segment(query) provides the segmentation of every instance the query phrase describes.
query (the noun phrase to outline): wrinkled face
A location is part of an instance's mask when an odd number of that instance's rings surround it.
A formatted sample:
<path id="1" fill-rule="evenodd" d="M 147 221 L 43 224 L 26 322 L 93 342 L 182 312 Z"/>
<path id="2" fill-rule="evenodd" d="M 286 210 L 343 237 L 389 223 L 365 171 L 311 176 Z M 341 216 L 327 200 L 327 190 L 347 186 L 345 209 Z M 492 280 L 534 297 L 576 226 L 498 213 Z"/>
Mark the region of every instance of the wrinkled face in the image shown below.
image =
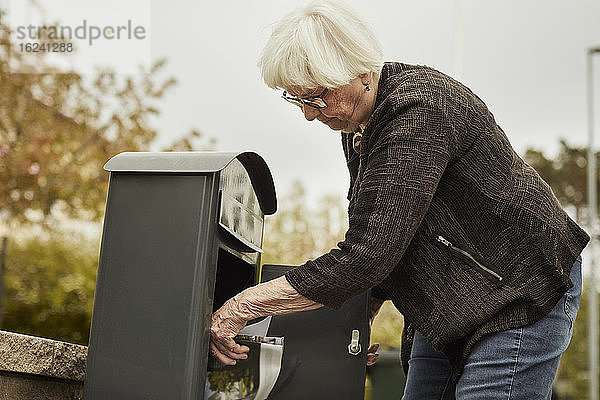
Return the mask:
<path id="1" fill-rule="evenodd" d="M 302 110 L 306 119 L 310 121 L 317 119 L 328 126 L 335 131 L 352 132 L 357 130 L 359 124 L 364 123 L 368 120 L 374 99 L 374 96 L 365 91 L 365 85 L 361 76 L 352 80 L 349 84 L 337 88 L 329 89 L 323 98 L 327 105 L 327 108 L 316 108 L 305 105 L 302 106 Z M 291 94 L 301 98 L 308 98 L 316 96 L 322 93 L 324 88 L 318 88 L 310 91 L 292 90 L 288 91 Z"/>

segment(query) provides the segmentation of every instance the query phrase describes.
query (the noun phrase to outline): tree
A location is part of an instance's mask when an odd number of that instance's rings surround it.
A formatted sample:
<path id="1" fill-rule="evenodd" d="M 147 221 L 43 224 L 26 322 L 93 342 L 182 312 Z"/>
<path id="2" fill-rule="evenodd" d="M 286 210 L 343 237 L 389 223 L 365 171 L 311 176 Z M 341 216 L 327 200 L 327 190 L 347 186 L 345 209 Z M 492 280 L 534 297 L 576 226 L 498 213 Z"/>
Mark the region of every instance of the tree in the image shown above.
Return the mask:
<path id="1" fill-rule="evenodd" d="M 576 218 L 578 222 L 587 225 L 587 206 L 588 202 L 587 189 L 587 148 L 572 147 L 564 139 L 560 139 L 560 149 L 556 157 L 546 156 L 542 151 L 531 149 L 527 149 L 525 153 L 524 160 L 529 164 L 535 168 L 540 175 L 551 187 L 554 193 L 564 207 L 574 206 L 576 213 Z M 596 153 L 597 166 L 600 159 L 600 153 Z"/>
<path id="2" fill-rule="evenodd" d="M 149 73 L 120 79 L 112 70 L 105 69 L 88 79 L 74 71 L 53 71 L 52 67 L 32 64 L 11 46 L 8 27 L 0 22 L 0 93 L 0 160 L 0 192 L 9 194 L 0 198 L 0 224 L 9 229 L 24 223 L 45 223 L 55 210 L 69 217 L 96 221 L 102 216 L 106 190 L 106 176 L 101 167 L 108 159 L 119 152 L 146 150 L 157 134 L 149 123 L 150 117 L 159 113 L 155 104 L 176 81 L 172 78 L 159 79 L 159 75 L 165 64 L 164 60 L 156 62 Z M 17 63 L 16 70 L 32 72 L 16 74 L 10 72 L 10 61 Z M 40 73 L 48 69 L 54 73 Z"/>
<path id="3" fill-rule="evenodd" d="M 74 232 L 60 234 L 56 233 L 46 238 L 35 237 L 10 241 L 5 277 L 6 287 L 4 308 L 5 314 L 3 329 L 87 345 L 88 341 L 98 260 L 97 242 Z"/>
<path id="4" fill-rule="evenodd" d="M 587 398 L 589 393 L 589 379 L 588 348 L 589 328 L 588 324 L 589 312 L 587 307 L 588 303 L 588 291 L 584 289 L 581 299 L 579 311 L 573 327 L 573 334 L 570 345 L 562 358 L 557 376 L 554 386 L 554 391 L 557 397 L 562 400 L 578 400 Z"/>
<path id="5" fill-rule="evenodd" d="M 98 221 L 103 215 L 107 181 L 102 165 L 111 157 L 122 151 L 146 151 L 158 133 L 151 125 L 151 118 L 159 114 L 158 103 L 176 82 L 174 78 L 161 76 L 167 60 L 160 60 L 154 63 L 149 72 L 127 77 L 120 76 L 110 69 L 98 70 L 95 75 L 85 76 L 73 71 L 59 71 L 37 58 L 30 60 L 10 42 L 10 28 L 1 22 L 4 12 L 0 9 L 0 113 L 0 173 L 3 178 L 0 182 L 0 193 L 9 194 L 0 198 L 0 224 L 9 230 L 17 225 L 32 223 L 48 223 L 54 211 L 71 218 Z M 191 150 L 201 136 L 200 132 L 194 130 L 168 147 L 167 150 Z M 11 61 L 13 70 L 31 73 L 11 73 Z"/>
<path id="6" fill-rule="evenodd" d="M 344 229 L 344 217 L 332 221 L 343 212 L 342 206 L 339 200 L 332 196 L 322 198 L 316 210 L 308 206 L 305 189 L 300 182 L 296 181 L 289 192 L 280 199 L 281 207 L 275 215 L 266 217 L 265 230 L 265 251 L 262 263 L 290 264 L 294 265 L 302 263 L 308 259 L 316 257 L 328 250 L 343 237 Z"/>
<path id="7" fill-rule="evenodd" d="M 99 69 L 95 74 L 83 75 L 75 71 L 58 70 L 46 64 L 43 58 L 32 59 L 26 54 L 20 53 L 10 39 L 10 28 L 4 23 L 5 11 L 0 7 L 0 133 L 0 244 L 0 288 L 4 288 L 3 273 L 6 268 L 6 289 L 2 296 L 3 308 L 6 312 L 5 326 L 18 331 L 86 343 L 87 329 L 80 329 L 80 325 L 89 322 L 96 266 L 90 271 L 86 268 L 97 263 L 97 244 L 70 240 L 59 227 L 73 220 L 98 222 L 102 218 L 107 191 L 107 175 L 101 167 L 109 158 L 122 151 L 147 151 L 157 134 L 151 123 L 151 118 L 159 114 L 158 103 L 175 83 L 175 78 L 164 76 L 165 60 L 155 61 L 149 72 L 127 77 L 118 75 L 111 69 Z M 202 134 L 194 130 L 164 150 L 192 150 L 194 146 L 206 148 L 215 144 L 201 145 Z M 64 283 L 68 281 L 82 284 L 78 292 Z"/>

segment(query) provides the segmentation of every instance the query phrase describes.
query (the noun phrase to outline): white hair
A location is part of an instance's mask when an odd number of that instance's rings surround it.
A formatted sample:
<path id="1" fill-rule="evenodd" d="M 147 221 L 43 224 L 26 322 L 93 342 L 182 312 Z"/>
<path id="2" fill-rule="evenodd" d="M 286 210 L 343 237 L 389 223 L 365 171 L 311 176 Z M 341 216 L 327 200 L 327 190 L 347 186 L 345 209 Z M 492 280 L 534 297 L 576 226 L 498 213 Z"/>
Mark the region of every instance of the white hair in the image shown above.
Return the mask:
<path id="1" fill-rule="evenodd" d="M 379 42 L 368 24 L 344 3 L 336 0 L 316 0 L 288 14 L 274 25 L 272 33 L 263 51 L 258 64 L 265 82 L 270 88 L 278 89 L 303 88 L 301 89 L 333 88 L 348 84 L 353 79 L 364 73 L 379 72 L 382 66 L 383 53 Z"/>

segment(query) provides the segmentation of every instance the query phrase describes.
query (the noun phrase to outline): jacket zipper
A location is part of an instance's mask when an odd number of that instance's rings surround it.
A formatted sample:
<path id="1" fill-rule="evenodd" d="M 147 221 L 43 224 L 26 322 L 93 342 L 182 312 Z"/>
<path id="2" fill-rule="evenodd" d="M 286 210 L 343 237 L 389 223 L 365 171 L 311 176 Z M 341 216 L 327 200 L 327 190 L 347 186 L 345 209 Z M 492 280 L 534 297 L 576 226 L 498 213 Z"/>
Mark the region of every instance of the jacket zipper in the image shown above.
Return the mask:
<path id="1" fill-rule="evenodd" d="M 471 254 L 464 250 L 460 248 L 455 246 L 450 242 L 446 239 L 438 234 L 437 241 L 443 244 L 452 250 L 458 252 L 467 257 L 472 261 L 480 268 L 487 273 L 492 276 L 499 281 L 501 281 L 504 279 L 499 274 L 488 268 L 475 259 Z"/>

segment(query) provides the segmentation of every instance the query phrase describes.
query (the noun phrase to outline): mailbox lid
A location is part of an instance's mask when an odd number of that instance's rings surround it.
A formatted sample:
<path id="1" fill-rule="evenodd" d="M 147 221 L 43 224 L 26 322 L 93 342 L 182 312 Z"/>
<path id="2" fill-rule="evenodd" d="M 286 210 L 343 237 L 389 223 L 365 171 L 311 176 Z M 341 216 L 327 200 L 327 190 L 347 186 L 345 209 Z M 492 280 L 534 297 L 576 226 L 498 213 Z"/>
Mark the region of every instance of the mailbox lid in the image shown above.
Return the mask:
<path id="1" fill-rule="evenodd" d="M 264 217 L 256 191 L 252 184 L 248 171 L 238 159 L 234 159 L 220 172 L 219 187 L 219 218 L 218 222 L 221 228 L 241 242 L 246 249 L 241 251 L 249 251 L 263 253 L 262 248 L 264 221 Z"/>
<path id="2" fill-rule="evenodd" d="M 239 160 L 247 171 L 257 196 L 261 208 L 264 214 L 269 215 L 275 213 L 277 209 L 277 203 L 274 182 L 270 171 L 265 161 L 259 154 L 249 151 L 243 152 L 126 152 L 120 153 L 113 157 L 104 165 L 104 169 L 112 173 L 182 173 L 215 173 L 223 170 L 235 159 Z"/>

